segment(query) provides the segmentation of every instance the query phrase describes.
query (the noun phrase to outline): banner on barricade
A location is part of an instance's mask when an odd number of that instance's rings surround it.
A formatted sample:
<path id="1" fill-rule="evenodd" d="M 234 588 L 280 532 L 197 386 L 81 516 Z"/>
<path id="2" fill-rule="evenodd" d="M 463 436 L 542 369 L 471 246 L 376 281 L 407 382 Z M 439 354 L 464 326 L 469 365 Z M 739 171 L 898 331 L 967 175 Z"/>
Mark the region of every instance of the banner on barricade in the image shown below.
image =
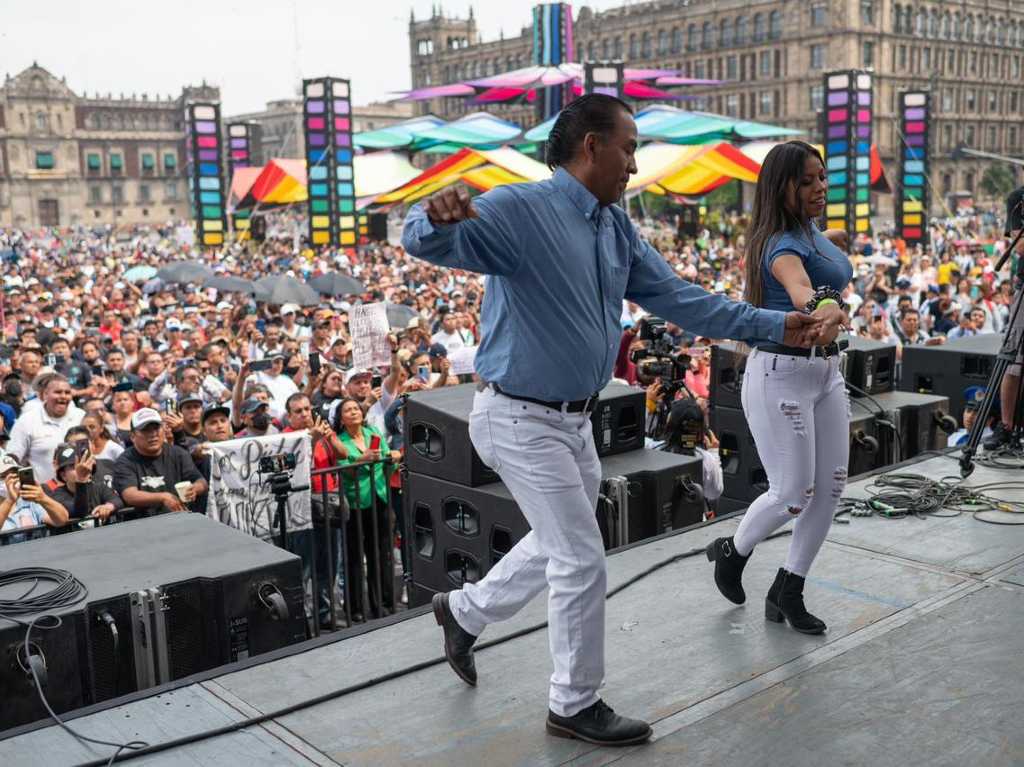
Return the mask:
<path id="1" fill-rule="evenodd" d="M 292 453 L 296 458 L 296 466 L 292 478 L 292 486 L 305 486 L 306 490 L 290 493 L 287 505 L 287 531 L 291 531 L 311 528 L 311 498 L 309 489 L 311 466 L 311 442 L 307 431 L 246 438 L 208 444 L 211 455 L 211 473 L 206 515 L 211 518 L 265 540 L 281 532 L 274 525 L 276 501 L 267 481 L 269 477 L 259 473 L 260 457 Z"/>
<path id="2" fill-rule="evenodd" d="M 350 311 L 350 330 L 353 347 L 352 354 L 353 366 L 357 368 L 370 369 L 391 366 L 391 347 L 388 338 L 390 328 L 384 302 L 354 305 Z"/>

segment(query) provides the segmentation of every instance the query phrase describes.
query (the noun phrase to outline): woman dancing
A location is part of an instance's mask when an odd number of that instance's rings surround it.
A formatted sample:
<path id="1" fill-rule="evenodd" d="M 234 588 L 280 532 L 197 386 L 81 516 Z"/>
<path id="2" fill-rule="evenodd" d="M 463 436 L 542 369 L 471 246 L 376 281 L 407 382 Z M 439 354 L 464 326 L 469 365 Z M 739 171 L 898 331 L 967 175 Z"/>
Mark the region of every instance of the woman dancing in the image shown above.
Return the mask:
<path id="1" fill-rule="evenodd" d="M 822 346 L 806 349 L 759 343 L 748 358 L 742 386 L 742 405 L 769 481 L 769 490 L 753 501 L 733 537 L 718 539 L 707 548 L 708 559 L 715 562 L 715 583 L 726 598 L 740 605 L 746 600 L 740 576 L 754 547 L 787 521 L 796 520 L 788 555 L 766 597 L 766 618 L 776 622 L 788 621 L 797 632 L 823 634 L 827 625 L 806 610 L 803 599 L 804 580 L 826 536 L 847 479 L 848 453 L 848 405 L 835 336 L 849 322 L 840 296 L 853 274 L 847 255 L 830 240 L 846 241 L 844 231 L 820 232 L 814 221 L 825 211 L 827 185 L 823 161 L 817 149 L 803 142 L 793 141 L 776 146 L 767 155 L 758 179 L 747 242 L 745 300 L 756 306 L 787 311 L 796 307 L 821 317 L 827 327 Z"/>

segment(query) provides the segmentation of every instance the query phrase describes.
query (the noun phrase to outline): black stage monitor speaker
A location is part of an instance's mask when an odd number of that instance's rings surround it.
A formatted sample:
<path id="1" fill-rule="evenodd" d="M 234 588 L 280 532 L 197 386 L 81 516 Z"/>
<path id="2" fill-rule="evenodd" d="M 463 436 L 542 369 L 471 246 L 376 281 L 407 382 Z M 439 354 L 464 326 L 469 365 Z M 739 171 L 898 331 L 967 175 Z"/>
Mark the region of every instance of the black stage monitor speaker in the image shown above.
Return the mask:
<path id="1" fill-rule="evenodd" d="M 884 417 L 877 413 L 880 405 L 885 414 L 884 419 L 895 424 L 899 430 L 899 436 L 894 440 L 886 433 L 887 427 L 878 423 L 877 430 L 879 440 L 883 447 L 888 446 L 879 467 L 912 458 L 923 452 L 946 448 L 948 434 L 956 430 L 958 422 L 949 415 L 949 401 L 946 397 L 908 392 L 888 392 L 875 395 L 870 399 L 866 398 L 851 401 L 853 414 L 870 413 L 878 419 Z"/>
<path id="2" fill-rule="evenodd" d="M 862 396 L 860 391 L 870 394 L 892 391 L 895 385 L 896 365 L 896 345 L 886 344 L 855 336 L 848 336 L 849 346 L 846 351 L 846 381 L 856 388 L 849 391 L 853 397 Z"/>
<path id="3" fill-rule="evenodd" d="M 469 436 L 469 418 L 476 389 L 475 383 L 413 393 L 408 399 L 404 421 L 406 450 L 405 459 L 409 471 L 430 476 L 473 487 L 498 481 L 497 475 L 482 462 L 472 445 Z M 591 415 L 598 454 L 603 456 L 643 448 L 645 421 L 645 394 L 643 390 L 612 383 L 601 392 L 599 401 Z"/>
<path id="4" fill-rule="evenodd" d="M 1002 334 L 983 334 L 976 336 L 959 338 L 938 346 L 912 345 L 903 347 L 901 378 L 899 388 L 903 391 L 944 396 L 949 399 L 950 413 L 960 419 L 964 406 L 964 391 L 971 386 L 986 386 L 1002 342 Z"/>
<path id="5" fill-rule="evenodd" d="M 741 396 L 742 380 L 748 353 L 742 345 L 730 341 L 712 346 L 710 393 L 709 405 L 712 410 L 719 407 L 741 408 Z"/>
<path id="6" fill-rule="evenodd" d="M 850 442 L 849 463 L 849 476 L 853 477 L 870 472 L 882 465 L 882 459 L 884 455 L 885 437 L 880 435 L 875 416 L 873 412 L 866 412 L 861 408 L 855 408 L 851 406 L 851 413 L 849 425 Z"/>
<path id="7" fill-rule="evenodd" d="M 404 511 L 411 533 L 413 582 L 428 594 L 460 587 L 464 583 L 479 580 L 531 529 L 503 482 L 471 487 L 411 472 L 403 495 Z M 702 486 L 702 463 L 700 457 L 641 450 L 602 459 L 602 498 L 595 512 L 603 532 L 607 530 L 606 546 L 611 548 L 703 521 L 702 492 L 695 494 L 693 488 Z"/>
<path id="8" fill-rule="evenodd" d="M 89 591 L 85 602 L 55 611 L 63 623 L 59 629 L 32 631 L 32 651 L 46 667 L 45 695 L 58 714 L 293 644 L 306 638 L 301 567 L 299 557 L 198 514 L 168 514 L 3 547 L 3 570 L 45 565 L 70 571 Z M 25 637 L 25 627 L 0 618 L 0 728 L 16 727 L 46 717 L 30 678 L 26 678 L 19 652 Z M 18 596 L 6 590 L 2 598 Z"/>
<path id="9" fill-rule="evenodd" d="M 719 407 L 711 411 L 710 424 L 719 441 L 719 453 L 722 465 L 724 485 L 723 495 L 737 500 L 750 502 L 768 489 L 768 482 L 766 473 L 760 459 L 743 411 L 737 408 Z"/>

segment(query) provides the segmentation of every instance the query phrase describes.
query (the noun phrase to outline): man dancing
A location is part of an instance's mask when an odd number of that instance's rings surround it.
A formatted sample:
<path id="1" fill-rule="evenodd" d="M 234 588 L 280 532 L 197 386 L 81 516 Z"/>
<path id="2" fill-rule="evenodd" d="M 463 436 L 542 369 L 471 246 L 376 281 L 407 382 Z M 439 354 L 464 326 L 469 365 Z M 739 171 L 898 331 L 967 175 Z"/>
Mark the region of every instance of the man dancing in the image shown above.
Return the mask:
<path id="1" fill-rule="evenodd" d="M 595 512 L 601 473 L 588 414 L 610 377 L 620 342 L 620 316 L 624 297 L 694 333 L 716 337 L 810 346 L 821 331 L 819 319 L 802 313 L 766 311 L 713 294 L 677 278 L 666 262 L 638 233 L 618 203 L 636 166 L 637 129 L 629 106 L 614 97 L 593 94 L 580 97 L 562 111 L 547 141 L 547 161 L 555 175 L 542 183 L 503 186 L 472 201 L 464 188 L 446 188 L 409 212 L 402 241 L 409 254 L 435 264 L 488 274 L 476 370 L 482 380 L 470 418 L 470 436 L 478 453 L 508 487 L 532 529 L 480 582 L 434 597 L 434 613 L 443 630 L 446 655 L 453 670 L 471 686 L 477 682 L 472 646 L 486 625 L 510 618 L 547 586 L 549 590 L 549 639 L 554 668 L 550 683 L 547 731 L 601 745 L 629 745 L 651 737 L 648 723 L 618 715 L 597 696 L 604 675 L 605 557 Z"/>

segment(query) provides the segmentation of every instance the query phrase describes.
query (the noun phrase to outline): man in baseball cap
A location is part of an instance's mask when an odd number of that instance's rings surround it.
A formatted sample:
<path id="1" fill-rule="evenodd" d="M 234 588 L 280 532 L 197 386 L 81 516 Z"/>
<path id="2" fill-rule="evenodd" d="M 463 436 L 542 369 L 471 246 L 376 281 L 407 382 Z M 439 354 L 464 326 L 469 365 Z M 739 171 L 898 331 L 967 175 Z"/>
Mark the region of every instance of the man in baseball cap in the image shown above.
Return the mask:
<path id="1" fill-rule="evenodd" d="M 55 527 L 63 525 L 68 521 L 68 513 L 65 507 L 44 493 L 41 486 L 35 484 L 22 486 L 18 477 L 18 470 L 23 467 L 10 455 L 2 455 L 0 459 L 0 475 L 6 488 L 6 496 L 0 502 L 0 531 L 5 531 L 35 527 L 44 524 Z"/>

